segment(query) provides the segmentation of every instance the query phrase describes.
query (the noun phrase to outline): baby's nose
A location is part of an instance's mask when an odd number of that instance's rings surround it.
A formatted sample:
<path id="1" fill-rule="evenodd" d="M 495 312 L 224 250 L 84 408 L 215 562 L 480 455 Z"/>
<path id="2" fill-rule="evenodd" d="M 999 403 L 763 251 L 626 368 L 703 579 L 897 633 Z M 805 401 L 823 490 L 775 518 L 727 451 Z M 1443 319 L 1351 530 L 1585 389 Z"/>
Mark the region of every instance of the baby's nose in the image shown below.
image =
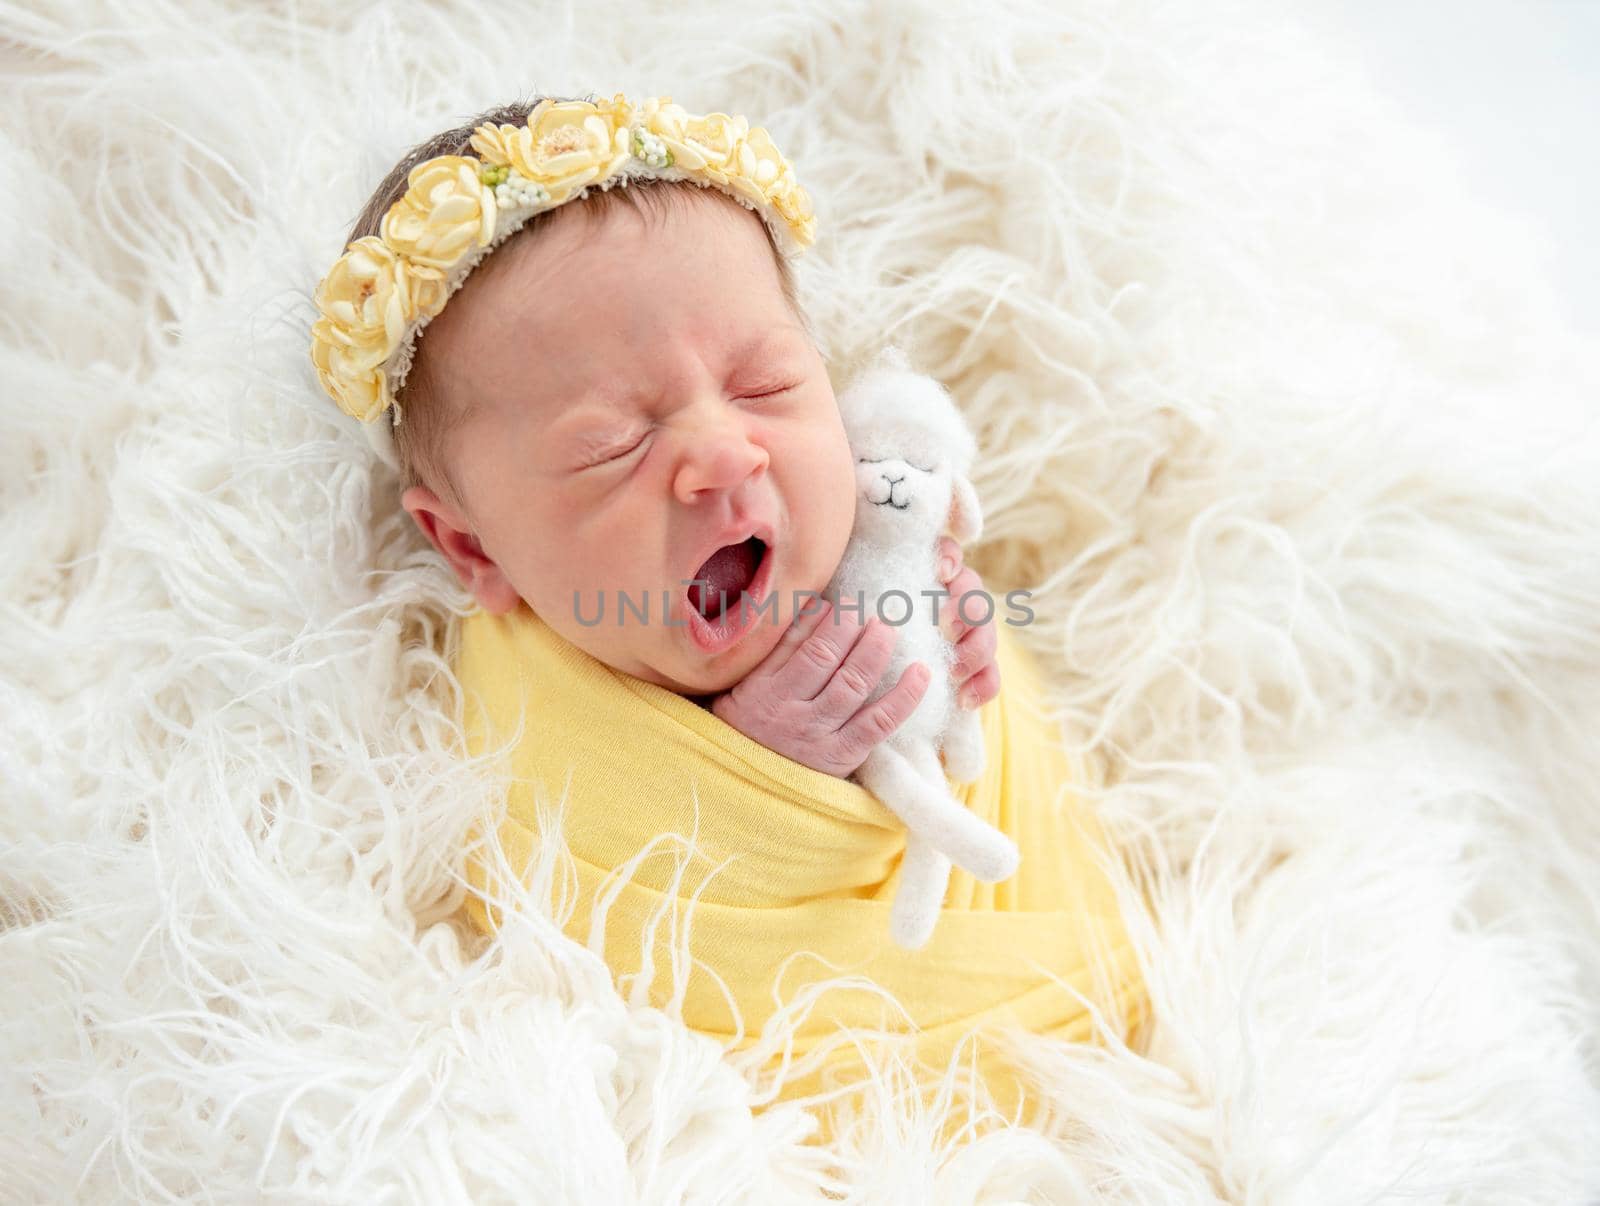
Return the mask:
<path id="1" fill-rule="evenodd" d="M 764 470 L 770 459 L 765 449 L 750 440 L 740 424 L 707 425 L 699 431 L 686 433 L 684 441 L 685 450 L 675 483 L 676 490 L 682 502 L 692 503 L 709 492 L 732 489 Z"/>

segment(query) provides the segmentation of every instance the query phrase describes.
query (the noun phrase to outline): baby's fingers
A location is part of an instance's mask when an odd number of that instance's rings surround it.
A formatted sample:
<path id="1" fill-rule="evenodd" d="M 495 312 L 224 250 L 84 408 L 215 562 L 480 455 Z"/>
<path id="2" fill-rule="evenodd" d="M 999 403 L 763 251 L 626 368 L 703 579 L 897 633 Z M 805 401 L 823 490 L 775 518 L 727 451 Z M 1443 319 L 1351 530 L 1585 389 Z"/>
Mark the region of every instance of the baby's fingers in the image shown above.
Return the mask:
<path id="1" fill-rule="evenodd" d="M 879 687 L 898 639 L 898 629 L 887 624 L 877 617 L 871 617 L 861 628 L 857 638 L 824 686 L 814 695 L 816 715 L 831 728 L 836 728 L 855 715 L 869 696 Z"/>
<path id="2" fill-rule="evenodd" d="M 831 604 L 826 597 L 808 601 L 808 607 L 797 612 L 778 642 L 751 674 L 775 678 L 774 685 L 783 697 L 810 698 L 794 688 L 797 684 L 789 681 L 793 674 L 776 678 L 791 661 L 796 651 L 827 623 L 828 629 L 837 630 L 838 626 Z"/>
<path id="3" fill-rule="evenodd" d="M 864 761 L 871 750 L 895 732 L 916 710 L 931 680 L 931 672 L 923 662 L 913 662 L 906 668 L 893 688 L 878 700 L 862 708 L 838 733 L 857 766 Z"/>
<path id="4" fill-rule="evenodd" d="M 843 613 L 835 610 L 801 641 L 774 681 L 786 698 L 815 702 L 823 692 L 843 677 L 845 665 L 852 660 L 855 651 L 870 629 L 871 620 L 864 624 L 858 617 L 843 618 Z M 854 712 L 852 707 L 841 710 L 835 708 L 831 716 L 835 721 Z M 864 687 L 869 690 L 876 685 L 884 665 L 880 662 L 876 675 Z M 849 673 L 850 682 L 865 682 L 858 668 Z"/>
<path id="5" fill-rule="evenodd" d="M 962 568 L 962 548 L 952 537 L 940 536 L 937 547 L 938 563 L 937 572 L 940 583 L 948 584 Z"/>
<path id="6" fill-rule="evenodd" d="M 991 623 L 973 628 L 968 628 L 954 646 L 954 659 L 949 670 L 953 684 L 959 688 L 982 671 L 996 662 L 998 647 L 998 633 L 995 625 Z"/>

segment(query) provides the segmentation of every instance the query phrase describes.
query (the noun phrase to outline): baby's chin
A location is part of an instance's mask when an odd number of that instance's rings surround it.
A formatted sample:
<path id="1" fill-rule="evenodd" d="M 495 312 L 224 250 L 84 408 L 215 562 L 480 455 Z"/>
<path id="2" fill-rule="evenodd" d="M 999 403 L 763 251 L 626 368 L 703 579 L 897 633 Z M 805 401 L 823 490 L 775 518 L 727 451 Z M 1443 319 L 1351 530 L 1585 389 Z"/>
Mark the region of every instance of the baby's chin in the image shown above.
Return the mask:
<path id="1" fill-rule="evenodd" d="M 750 628 L 735 645 L 718 653 L 707 653 L 697 648 L 691 638 L 681 630 L 676 638 L 665 643 L 671 647 L 660 650 L 662 656 L 654 663 L 663 669 L 663 685 L 679 694 L 693 697 L 714 695 L 729 690 L 747 677 L 779 643 L 784 631 L 769 615 L 758 615 Z"/>
<path id="2" fill-rule="evenodd" d="M 762 662 L 781 637 L 781 630 L 759 623 L 739 644 L 718 657 L 692 669 L 693 693 L 697 695 L 718 693 L 729 690 L 747 678 Z"/>

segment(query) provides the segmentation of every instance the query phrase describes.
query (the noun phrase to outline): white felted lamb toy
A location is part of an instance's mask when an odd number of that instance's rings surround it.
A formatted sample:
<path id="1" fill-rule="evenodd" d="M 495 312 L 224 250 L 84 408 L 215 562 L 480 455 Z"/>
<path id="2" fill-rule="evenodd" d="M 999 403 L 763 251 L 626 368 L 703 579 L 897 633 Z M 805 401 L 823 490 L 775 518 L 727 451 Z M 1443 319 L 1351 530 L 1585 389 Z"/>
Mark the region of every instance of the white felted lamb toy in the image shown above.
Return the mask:
<path id="1" fill-rule="evenodd" d="M 936 572 L 939 537 L 947 530 L 959 543 L 975 539 L 981 532 L 981 511 L 969 475 L 977 443 L 947 391 L 933 378 L 914 372 L 901 349 L 890 346 L 838 396 L 840 414 L 856 462 L 857 506 L 851 539 L 826 593 L 837 611 L 841 597 L 864 616 L 880 614 L 892 624 L 905 616 L 890 662 L 868 702 L 888 693 L 909 663 L 921 660 L 933 673 L 916 710 L 851 776 L 907 824 L 907 844 L 891 918 L 893 939 L 910 950 L 925 944 L 938 919 L 953 861 L 984 882 L 1002 881 L 1015 873 L 1020 857 L 1014 841 L 976 816 L 951 794 L 947 779 L 967 783 L 979 777 L 985 762 L 980 713 L 959 708 L 949 673 L 955 659 L 954 647 L 937 626 L 934 598 L 920 592 L 944 590 Z"/>

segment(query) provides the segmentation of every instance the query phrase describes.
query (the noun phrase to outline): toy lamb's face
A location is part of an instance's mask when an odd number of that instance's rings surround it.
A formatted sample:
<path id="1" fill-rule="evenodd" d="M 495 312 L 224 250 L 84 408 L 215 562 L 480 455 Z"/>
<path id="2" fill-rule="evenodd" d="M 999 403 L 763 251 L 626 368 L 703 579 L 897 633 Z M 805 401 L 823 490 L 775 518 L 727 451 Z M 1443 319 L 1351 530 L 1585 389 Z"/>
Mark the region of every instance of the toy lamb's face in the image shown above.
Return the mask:
<path id="1" fill-rule="evenodd" d="M 854 461 L 858 493 L 854 535 L 887 547 L 920 538 L 932 543 L 951 518 L 953 497 L 960 495 L 963 505 L 971 491 L 964 478 L 976 446 L 950 396 L 931 378 L 896 368 L 866 372 L 837 398 Z"/>
<path id="2" fill-rule="evenodd" d="M 943 529 L 951 500 L 951 470 L 947 456 L 925 459 L 916 455 L 897 455 L 885 448 L 868 448 L 858 451 L 855 470 L 858 493 L 855 530 L 862 534 L 879 534 L 902 541 L 919 532 L 931 539 Z"/>

